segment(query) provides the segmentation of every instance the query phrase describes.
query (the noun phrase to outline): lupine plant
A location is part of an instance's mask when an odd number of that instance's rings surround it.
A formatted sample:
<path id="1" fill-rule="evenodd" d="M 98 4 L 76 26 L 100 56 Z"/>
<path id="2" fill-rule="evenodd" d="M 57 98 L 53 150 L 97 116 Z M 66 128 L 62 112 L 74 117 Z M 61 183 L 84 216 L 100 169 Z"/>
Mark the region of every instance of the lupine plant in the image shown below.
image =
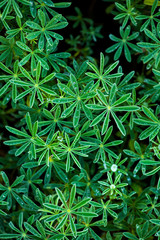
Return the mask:
<path id="1" fill-rule="evenodd" d="M 36 0 L 0 0 L 0 159 L 0 239 L 27 240 L 121 240 L 129 239 L 138 240 L 160 240 L 160 19 L 160 0 L 110 0 L 80 1 Z"/>

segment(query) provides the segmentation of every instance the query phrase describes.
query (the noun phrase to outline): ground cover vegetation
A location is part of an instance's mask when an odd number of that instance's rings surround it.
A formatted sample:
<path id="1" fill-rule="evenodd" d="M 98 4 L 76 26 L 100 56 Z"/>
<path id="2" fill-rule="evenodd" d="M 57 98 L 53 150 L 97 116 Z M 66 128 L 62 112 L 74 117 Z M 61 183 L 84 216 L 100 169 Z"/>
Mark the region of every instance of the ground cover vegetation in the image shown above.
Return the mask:
<path id="1" fill-rule="evenodd" d="M 160 82 L 160 0 L 103 0 L 82 1 L 26 0 L 0 0 L 0 162 L 0 239 L 35 240 L 76 240 L 121 240 L 125 239 L 140 240 L 149 240 L 160 239 Z"/>

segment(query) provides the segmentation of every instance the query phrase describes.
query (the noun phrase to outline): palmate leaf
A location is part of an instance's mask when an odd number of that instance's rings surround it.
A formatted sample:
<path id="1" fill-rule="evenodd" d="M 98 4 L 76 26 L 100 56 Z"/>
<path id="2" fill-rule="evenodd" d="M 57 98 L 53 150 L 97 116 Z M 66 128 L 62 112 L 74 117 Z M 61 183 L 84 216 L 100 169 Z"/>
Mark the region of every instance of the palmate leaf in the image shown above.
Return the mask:
<path id="1" fill-rule="evenodd" d="M 89 144 L 81 146 L 77 145 L 77 142 L 79 145 L 79 141 L 81 134 L 81 132 L 78 132 L 74 139 L 72 143 L 70 143 L 70 140 L 68 134 L 65 134 L 65 138 L 66 144 L 60 143 L 58 144 L 62 147 L 57 147 L 56 150 L 61 153 L 60 157 L 62 156 L 66 156 L 67 159 L 66 164 L 66 171 L 67 173 L 70 169 L 71 160 L 73 160 L 75 164 L 76 164 L 79 169 L 81 169 L 81 165 L 77 156 L 87 157 L 89 156 L 85 153 L 83 153 L 83 149 L 84 151 L 90 147 L 90 145 Z"/>
<path id="2" fill-rule="evenodd" d="M 95 73 L 87 72 L 88 73 L 84 73 L 91 78 L 91 79 L 94 79 L 92 80 L 97 79 L 102 82 L 103 86 L 105 82 L 107 82 L 108 79 L 110 79 L 122 76 L 124 74 L 122 73 L 116 73 L 110 74 L 117 66 L 119 62 L 120 61 L 117 61 L 105 69 L 104 62 L 104 55 L 102 52 L 100 55 L 100 70 L 92 63 L 89 62 L 87 63 L 90 67 Z"/>
<path id="3" fill-rule="evenodd" d="M 65 96 L 63 97 L 57 98 L 53 100 L 53 103 L 59 104 L 70 103 L 72 103 L 62 112 L 61 117 L 64 118 L 68 117 L 72 112 L 74 112 L 73 117 L 73 125 L 75 129 L 78 125 L 80 120 L 81 114 L 81 110 L 83 110 L 85 114 L 88 119 L 92 118 L 92 114 L 85 106 L 85 102 L 90 99 L 94 97 L 97 94 L 90 88 L 93 86 L 93 82 L 89 82 L 86 87 L 88 89 L 84 88 L 83 91 L 79 91 L 78 81 L 77 80 L 75 76 L 76 75 L 71 74 L 70 77 L 70 82 L 71 87 L 67 86 L 66 85 L 59 82 L 58 85 L 61 91 L 62 90 L 65 94 Z"/>
<path id="4" fill-rule="evenodd" d="M 41 52 L 44 48 L 45 42 L 45 38 L 49 46 L 53 46 L 53 42 L 52 38 L 54 38 L 58 40 L 63 40 L 63 38 L 61 35 L 54 32 L 52 31 L 54 30 L 58 30 L 64 28 L 68 25 L 68 22 L 64 21 L 60 21 L 62 17 L 62 15 L 60 14 L 55 15 L 48 23 L 45 17 L 45 15 L 41 9 L 39 9 L 38 12 L 38 17 L 40 21 L 41 24 L 38 24 L 33 21 L 27 21 L 26 24 L 35 32 L 32 32 L 27 35 L 27 39 L 30 40 L 37 38 L 39 39 L 38 43 L 38 47 Z"/>
<path id="5" fill-rule="evenodd" d="M 108 139 L 109 139 L 112 134 L 113 130 L 113 126 L 110 126 L 107 131 L 103 138 L 101 137 L 97 137 L 97 139 L 92 140 L 94 139 L 90 138 L 89 137 L 88 142 L 81 142 L 81 144 L 91 145 L 90 146 L 90 147 L 87 152 L 87 153 L 89 152 L 96 151 L 96 156 L 95 154 L 94 161 L 92 162 L 97 163 L 101 159 L 104 164 L 106 160 L 106 155 L 107 153 L 109 157 L 111 156 L 115 158 L 117 158 L 118 157 L 116 153 L 111 150 L 110 147 L 116 146 L 122 143 L 124 141 L 120 140 L 110 141 L 109 143 Z M 98 129 L 97 130 L 97 135 L 100 135 L 100 133 Z M 107 142 L 108 141 L 108 144 Z"/>
<path id="6" fill-rule="evenodd" d="M 117 2 L 115 2 L 115 4 L 117 8 L 120 12 L 119 14 L 114 17 L 114 21 L 115 20 L 123 19 L 123 22 L 122 27 L 124 28 L 127 24 L 129 20 L 130 20 L 132 24 L 136 26 L 137 25 L 136 16 L 135 8 L 132 7 L 131 2 L 132 1 L 128 0 L 126 2 L 126 6 L 124 6 L 121 4 Z"/>
<path id="7" fill-rule="evenodd" d="M 88 104 L 87 107 L 92 110 L 98 111 L 99 110 L 105 110 L 97 116 L 92 122 L 90 126 L 94 126 L 98 124 L 103 119 L 104 119 L 101 133 L 104 134 L 106 133 L 109 123 L 110 119 L 110 116 L 112 116 L 117 126 L 121 133 L 122 133 L 125 137 L 126 133 L 125 129 L 121 121 L 117 116 L 115 113 L 116 112 L 127 112 L 131 111 L 131 112 L 139 110 L 140 108 L 137 106 L 132 105 L 128 106 L 118 106 L 128 101 L 127 100 L 130 98 L 131 94 L 126 94 L 118 99 L 119 100 L 116 100 L 116 96 L 117 88 L 116 84 L 113 84 L 110 92 L 109 99 L 107 100 L 106 96 L 101 92 L 98 89 L 97 92 L 98 96 L 100 100 L 103 105 L 92 104 Z"/>
<path id="8" fill-rule="evenodd" d="M 29 134 L 25 131 L 26 132 L 22 131 L 18 130 L 18 129 L 7 126 L 6 125 L 7 130 L 14 134 L 18 135 L 19 136 L 23 138 L 19 139 L 5 141 L 6 146 L 7 145 L 21 145 L 15 152 L 15 156 L 19 156 L 20 155 L 24 152 L 29 148 L 28 156 L 32 159 L 32 158 L 36 159 L 36 149 L 35 145 L 38 143 L 34 140 L 39 136 L 36 136 L 38 129 L 38 121 L 37 121 L 33 124 L 31 124 L 31 120 L 30 115 L 28 112 L 26 115 L 26 120 L 28 127 L 28 128 L 30 132 Z"/>
<path id="9" fill-rule="evenodd" d="M 47 217 L 46 215 L 45 217 L 45 221 L 48 222 L 54 221 L 61 217 L 63 218 L 61 220 L 57 227 L 57 229 L 61 229 L 64 225 L 68 218 L 69 220 L 70 228 L 72 232 L 73 236 L 77 237 L 77 231 L 75 223 L 75 218 L 72 216 L 91 217 L 96 217 L 98 216 L 97 213 L 89 211 L 90 212 L 76 211 L 76 210 L 81 208 L 85 206 L 90 203 L 91 199 L 92 198 L 87 198 L 80 201 L 76 204 L 75 205 L 74 200 L 76 196 L 76 185 L 74 184 L 71 189 L 70 197 L 69 201 L 69 205 L 68 205 L 64 195 L 58 188 L 56 188 L 56 192 L 62 204 L 61 207 L 48 203 L 44 203 L 43 205 L 47 208 L 51 209 L 56 212 L 53 212 L 47 211 L 44 209 L 40 209 L 40 211 L 48 213 Z M 57 214 L 56 211 L 56 210 L 59 210 Z"/>
<path id="10" fill-rule="evenodd" d="M 44 101 L 44 93 L 50 95 L 54 96 L 57 94 L 52 90 L 48 88 L 45 84 L 52 80 L 55 76 L 55 72 L 50 74 L 46 77 L 41 80 L 40 81 L 41 71 L 41 62 L 39 61 L 37 65 L 35 78 L 34 80 L 34 76 L 30 75 L 31 74 L 24 69 L 26 68 L 20 67 L 20 69 L 24 77 L 29 81 L 14 80 L 10 81 L 19 87 L 22 87 L 26 89 L 26 90 L 21 93 L 16 97 L 16 101 L 18 101 L 26 96 L 26 95 L 31 94 L 30 99 L 30 107 L 34 107 L 33 106 L 35 102 L 36 96 L 37 94 L 37 100 L 38 98 L 41 103 L 41 105 Z"/>
<path id="11" fill-rule="evenodd" d="M 131 62 L 131 56 L 130 49 L 136 52 L 142 53 L 140 52 L 142 52 L 141 48 L 138 47 L 134 44 L 129 41 L 131 41 L 137 38 L 139 34 L 140 33 L 136 32 L 131 35 L 130 34 L 131 29 L 130 25 L 126 27 L 124 31 L 123 27 L 120 27 L 120 32 L 121 38 L 118 38 L 111 34 L 109 35 L 110 39 L 116 42 L 114 45 L 106 49 L 107 54 L 108 53 L 116 51 L 114 55 L 114 60 L 118 60 L 121 55 L 123 50 L 124 50 L 124 54 L 127 61 L 130 62 Z M 128 15 L 128 12 L 127 13 Z M 131 15 L 131 12 L 130 13 Z"/>

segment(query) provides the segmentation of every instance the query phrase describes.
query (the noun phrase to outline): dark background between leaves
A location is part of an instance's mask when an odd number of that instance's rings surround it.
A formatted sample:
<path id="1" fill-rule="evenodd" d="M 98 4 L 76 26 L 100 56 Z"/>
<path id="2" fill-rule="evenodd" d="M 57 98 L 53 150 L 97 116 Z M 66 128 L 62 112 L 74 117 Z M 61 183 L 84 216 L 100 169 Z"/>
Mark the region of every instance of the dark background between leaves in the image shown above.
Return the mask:
<path id="1" fill-rule="evenodd" d="M 61 13 L 66 17 L 72 15 L 76 16 L 74 15 L 78 14 L 75 11 L 75 7 L 79 8 L 83 15 L 83 17 L 92 19 L 94 22 L 94 26 L 98 26 L 101 25 L 103 26 L 100 32 L 103 36 L 103 38 L 102 39 L 98 38 L 93 48 L 94 52 L 92 57 L 99 59 L 100 53 L 101 52 L 105 53 L 106 48 L 107 48 L 114 44 L 114 42 L 110 40 L 109 35 L 111 33 L 116 36 L 119 37 L 119 22 L 114 20 L 114 16 L 111 12 L 111 9 L 117 10 L 115 6 L 113 1 L 111 2 L 108 1 L 106 2 L 102 0 L 71 0 L 72 4 L 69 8 L 63 9 L 61 9 Z M 79 28 L 76 28 L 76 29 L 72 27 L 74 22 L 73 22 L 69 20 L 69 24 L 66 28 L 62 30 L 62 34 L 65 38 L 69 38 L 70 33 L 76 37 L 79 33 Z M 138 67 L 136 62 L 133 58 L 132 64 L 128 63 L 122 55 L 120 59 L 120 64 L 124 67 L 126 66 L 128 72 L 134 70 L 138 68 L 140 70 L 142 66 L 141 63 Z M 62 41 L 59 46 L 64 50 L 66 50 L 66 44 Z M 113 63 L 113 54 L 109 54 L 109 56 Z M 149 10 L 150 12 L 150 6 L 146 6 Z"/>

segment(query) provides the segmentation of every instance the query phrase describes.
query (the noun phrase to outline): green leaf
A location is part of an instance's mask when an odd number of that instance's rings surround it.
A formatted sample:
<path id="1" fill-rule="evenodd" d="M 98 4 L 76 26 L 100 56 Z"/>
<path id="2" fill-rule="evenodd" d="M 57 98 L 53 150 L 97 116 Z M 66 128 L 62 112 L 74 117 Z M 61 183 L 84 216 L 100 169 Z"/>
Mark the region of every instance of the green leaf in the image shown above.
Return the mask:
<path id="1" fill-rule="evenodd" d="M 8 2 L 8 3 L 4 9 L 3 12 L 1 19 L 2 17 L 2 21 L 6 18 L 7 14 L 8 14 L 11 3 L 12 2 Z"/>
<path id="2" fill-rule="evenodd" d="M 27 38 L 29 41 L 34 39 L 38 37 L 41 33 L 41 31 L 36 31 L 38 32 L 29 33 L 27 36 Z M 27 25 L 27 22 L 26 23 Z"/>
<path id="3" fill-rule="evenodd" d="M 3 171 L 1 171 L 1 175 L 5 184 L 8 186 L 9 186 L 9 180 L 5 172 Z"/>
<path id="4" fill-rule="evenodd" d="M 26 138 L 30 137 L 29 136 L 29 135 L 23 132 L 12 127 L 6 126 L 6 129 L 10 132 L 17 135 L 22 136 Z"/>
<path id="5" fill-rule="evenodd" d="M 111 71 L 115 69 L 119 63 L 119 61 L 116 61 L 116 62 L 110 65 L 108 69 L 107 69 L 103 75 L 104 76 L 108 75 Z M 122 73 L 121 75 L 123 75 Z"/>
<path id="6" fill-rule="evenodd" d="M 101 240 L 101 239 L 92 229 L 91 227 L 90 230 L 91 234 L 93 237 L 93 239 L 97 240 Z"/>
<path id="7" fill-rule="evenodd" d="M 32 21 L 28 21 L 27 20 L 26 25 L 33 29 L 40 30 L 41 30 L 41 26 L 38 24 Z"/>
<path id="8" fill-rule="evenodd" d="M 131 94 L 129 93 L 130 94 L 126 94 L 120 98 L 112 104 L 112 107 L 114 107 L 121 104 L 126 101 L 130 98 Z"/>
<path id="9" fill-rule="evenodd" d="M 76 102 L 72 104 L 62 113 L 61 117 L 63 118 L 68 116 L 73 110 L 76 106 L 77 104 L 77 102 Z"/>
<path id="10" fill-rule="evenodd" d="M 39 84 L 40 85 L 45 83 L 53 79 L 55 75 L 55 73 L 52 73 L 48 75 L 42 80 L 41 81 Z M 42 66 L 42 63 L 41 64 Z"/>
<path id="11" fill-rule="evenodd" d="M 110 115 L 110 114 L 109 110 L 104 120 L 102 128 L 102 134 L 103 136 L 106 132 L 108 128 Z"/>
<path id="12" fill-rule="evenodd" d="M 76 212 L 74 213 L 78 216 L 87 217 L 96 217 L 99 215 L 93 212 Z"/>
<path id="13" fill-rule="evenodd" d="M 92 122 L 90 126 L 92 127 L 93 126 L 97 125 L 103 118 L 107 112 L 107 110 L 103 112 L 95 118 Z"/>
<path id="14" fill-rule="evenodd" d="M 13 183 L 11 186 L 11 187 L 15 187 L 16 186 L 22 182 L 25 176 L 26 175 L 22 175 L 18 177 L 17 178 Z"/>
<path id="15" fill-rule="evenodd" d="M 27 112 L 26 117 L 26 121 L 29 131 L 32 132 L 32 125 L 31 118 L 29 112 Z"/>
<path id="16" fill-rule="evenodd" d="M 41 72 L 41 64 L 39 60 L 36 70 L 36 82 L 38 85 L 39 81 Z"/>
<path id="17" fill-rule="evenodd" d="M 160 168 L 160 166 L 156 168 L 149 172 L 144 174 L 144 175 L 149 176 L 151 176 L 158 172 L 159 172 Z"/>
<path id="18" fill-rule="evenodd" d="M 141 160 L 140 163 L 144 165 L 150 165 L 154 166 L 155 165 L 160 164 L 160 161 L 148 160 Z"/>
<path id="19" fill-rule="evenodd" d="M 58 87 L 64 92 L 67 94 L 72 96 L 75 97 L 75 93 L 66 85 L 61 83 L 58 83 Z"/>
<path id="20" fill-rule="evenodd" d="M 117 87 L 115 83 L 114 83 L 111 88 L 109 98 L 109 104 L 113 105 L 112 104 L 112 102 L 115 96 L 117 89 Z"/>
<path id="21" fill-rule="evenodd" d="M 73 98 L 57 98 L 59 99 L 55 99 L 54 98 L 53 103 L 61 104 L 73 102 Z M 76 104 L 76 103 L 75 102 L 75 104 Z"/>
<path id="22" fill-rule="evenodd" d="M 16 101 L 17 101 L 24 97 L 32 91 L 32 88 L 29 89 L 23 92 L 16 97 Z"/>
<path id="23" fill-rule="evenodd" d="M 80 115 L 80 111 L 81 107 L 79 101 L 78 104 L 77 104 L 73 118 L 73 126 L 76 127 L 77 127 L 78 123 L 79 123 Z"/>
<path id="24" fill-rule="evenodd" d="M 71 145 L 71 147 L 75 147 L 76 144 L 79 140 L 81 136 L 81 131 L 79 131 L 76 136 L 74 140 Z"/>
<path id="25" fill-rule="evenodd" d="M 93 63 L 89 62 L 87 62 L 87 63 L 94 72 L 98 75 L 99 75 L 99 72 L 97 68 Z"/>
<path id="26" fill-rule="evenodd" d="M 45 220 L 46 222 L 50 222 L 54 221 L 59 218 L 63 216 L 65 213 L 60 213 L 49 217 L 46 219 Z"/>
<path id="27" fill-rule="evenodd" d="M 38 232 L 38 231 L 33 228 L 29 223 L 25 222 L 24 223 L 25 228 L 35 236 L 37 237 L 41 237 L 41 236 Z"/>
<path id="28" fill-rule="evenodd" d="M 68 218 L 68 215 L 65 215 L 61 220 L 56 228 L 56 230 L 60 229 L 65 225 Z M 55 239 L 57 239 L 56 237 Z M 61 239 L 61 238 L 60 237 L 60 239 Z"/>
<path id="29" fill-rule="evenodd" d="M 88 202 L 89 204 L 92 199 L 91 198 L 87 198 L 85 199 L 84 199 L 80 202 L 75 205 L 72 209 L 74 211 L 88 204 Z"/>
<path id="30" fill-rule="evenodd" d="M 142 132 L 141 133 L 139 136 L 139 139 L 142 140 L 146 139 L 146 138 L 150 137 L 151 139 L 155 137 L 154 131 L 155 132 L 156 130 L 156 136 L 158 134 L 159 130 L 159 128 L 153 128 L 152 126 L 146 129 Z"/>
<path id="31" fill-rule="evenodd" d="M 37 228 L 41 234 L 41 235 L 45 237 L 45 230 L 42 224 L 37 220 L 36 223 Z"/>
<path id="32" fill-rule="evenodd" d="M 158 219 L 151 219 L 150 222 L 152 222 L 152 223 L 157 225 L 160 226 L 160 220 Z"/>
<path id="33" fill-rule="evenodd" d="M 58 3 L 54 3 L 55 7 L 58 8 L 65 8 L 70 6 L 71 4 L 71 2 L 62 2 Z"/>
<path id="34" fill-rule="evenodd" d="M 70 168 L 70 155 L 68 151 L 67 157 L 66 168 L 66 172 L 69 172 Z"/>
<path id="35" fill-rule="evenodd" d="M 105 107 L 100 105 L 94 104 L 89 104 L 88 103 L 87 108 L 94 110 L 104 110 L 107 108 Z"/>
<path id="36" fill-rule="evenodd" d="M 21 48 L 21 49 L 26 51 L 31 52 L 31 50 L 25 43 L 18 41 L 16 41 L 17 46 Z"/>
<path id="37" fill-rule="evenodd" d="M 0 90 L 0 96 L 1 96 L 6 92 L 8 88 L 11 84 L 11 82 L 7 82 Z"/>
<path id="38" fill-rule="evenodd" d="M 159 44 L 160 41 L 156 38 L 155 34 L 152 33 L 152 32 L 147 29 L 145 29 L 145 34 L 154 41 Z"/>
<path id="39" fill-rule="evenodd" d="M 107 210 L 110 214 L 112 216 L 115 218 L 119 218 L 118 217 L 117 213 L 116 213 L 112 210 L 108 208 Z"/>
<path id="40" fill-rule="evenodd" d="M 12 75 L 14 73 L 12 71 L 1 62 L 0 63 L 0 68 L 4 71 Z"/>
<path id="41" fill-rule="evenodd" d="M 71 151 L 71 155 L 75 163 L 78 167 L 80 169 L 81 169 L 81 165 L 78 160 Z"/>
<path id="42" fill-rule="evenodd" d="M 117 126 L 121 133 L 125 136 L 126 135 L 126 131 L 122 123 L 118 118 L 114 112 L 112 110 L 111 113 L 115 121 Z"/>
<path id="43" fill-rule="evenodd" d="M 39 86 L 39 89 L 43 91 L 52 96 L 55 96 L 56 94 L 53 90 L 45 87 Z"/>
<path id="44" fill-rule="evenodd" d="M 73 203 L 74 203 L 76 192 L 76 186 L 75 183 L 71 189 L 70 198 L 69 204 L 69 208 L 71 208 Z"/>
<path id="45" fill-rule="evenodd" d="M 67 206 L 65 198 L 61 191 L 57 188 L 55 188 L 57 194 L 59 198 L 65 207 L 66 208 L 68 209 L 68 206 Z"/>
<path id="46" fill-rule="evenodd" d="M 148 117 L 156 122 L 160 122 L 159 121 L 155 116 L 147 107 L 143 106 L 142 107 L 143 112 L 148 116 Z"/>
<path id="47" fill-rule="evenodd" d="M 35 137 L 38 129 L 38 121 L 36 121 L 33 126 L 32 134 L 34 138 Z"/>
<path id="48" fill-rule="evenodd" d="M 119 106 L 112 109 L 115 111 L 125 111 L 129 112 L 132 111 L 130 112 L 134 111 L 138 111 L 140 108 L 137 106 L 132 105 L 130 106 Z"/>
<path id="49" fill-rule="evenodd" d="M 62 211 L 64 209 L 56 205 L 49 203 L 44 203 L 43 205 L 47 208 L 54 210 L 61 210 Z"/>
<path id="50" fill-rule="evenodd" d="M 98 96 L 102 102 L 103 104 L 108 105 L 108 103 L 106 97 L 105 95 L 104 97 L 104 95 L 101 91 L 97 89 L 96 91 L 97 91 Z"/>
<path id="51" fill-rule="evenodd" d="M 34 84 L 35 84 L 34 80 L 33 79 L 28 72 L 27 72 L 25 68 L 21 67 L 20 68 L 20 69 L 23 75 L 28 79 Z"/>
<path id="52" fill-rule="evenodd" d="M 129 239 L 136 240 L 138 240 L 138 238 L 132 234 L 127 232 L 124 232 L 123 235 Z"/>
<path id="53" fill-rule="evenodd" d="M 17 3 L 14 1 L 13 0 L 13 4 L 12 2 L 14 10 L 17 16 L 21 18 L 22 18 L 22 14 Z"/>
<path id="54" fill-rule="evenodd" d="M 104 55 L 101 51 L 100 56 L 100 74 L 102 75 L 104 68 L 104 64 L 105 58 L 104 60 Z"/>
<path id="55" fill-rule="evenodd" d="M 72 217 L 70 214 L 69 218 L 71 230 L 73 234 L 74 237 L 78 236 L 77 235 L 76 227 Z"/>
<path id="56" fill-rule="evenodd" d="M 73 88 L 75 92 L 75 93 L 79 93 L 79 88 L 78 83 L 76 78 L 72 73 L 70 76 L 70 80 Z"/>
<path id="57" fill-rule="evenodd" d="M 3 239 L 12 239 L 17 238 L 21 235 L 17 234 L 14 234 L 10 233 L 12 234 L 6 233 L 2 234 L 0 234 L 0 238 Z"/>

